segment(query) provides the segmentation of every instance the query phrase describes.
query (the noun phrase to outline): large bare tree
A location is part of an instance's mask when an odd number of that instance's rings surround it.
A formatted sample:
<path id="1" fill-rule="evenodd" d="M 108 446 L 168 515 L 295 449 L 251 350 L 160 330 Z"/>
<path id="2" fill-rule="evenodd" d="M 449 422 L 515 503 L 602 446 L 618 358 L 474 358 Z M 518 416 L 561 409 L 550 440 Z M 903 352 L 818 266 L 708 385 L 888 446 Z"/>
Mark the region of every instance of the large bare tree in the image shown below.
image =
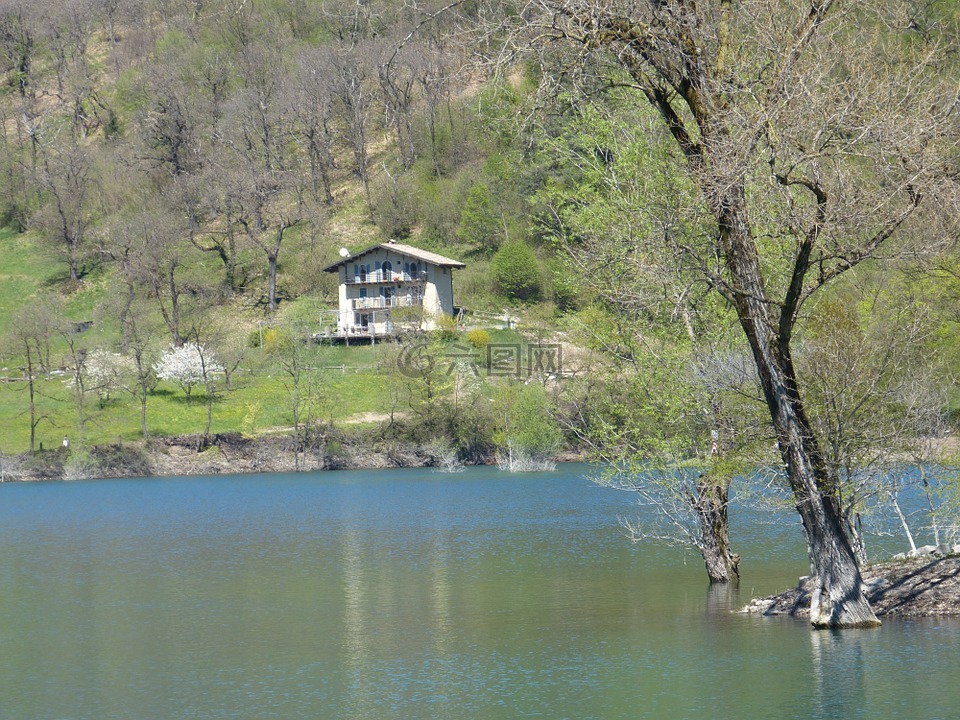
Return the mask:
<path id="1" fill-rule="evenodd" d="M 655 119 L 648 129 L 672 147 L 674 171 L 685 177 L 708 231 L 700 234 L 651 237 L 648 242 L 665 243 L 733 307 L 755 362 L 787 479 L 805 530 L 815 581 L 810 618 L 818 628 L 878 625 L 866 596 L 856 557 L 843 523 L 837 477 L 831 472 L 807 412 L 793 359 L 793 337 L 805 303 L 821 288 L 865 261 L 917 244 L 930 247 L 943 236 L 944 217 L 953 217 L 957 172 L 958 86 L 949 51 L 958 37 L 946 18 L 917 14 L 910 3 L 819 0 L 533 0 L 519 13 L 521 48 L 546 47 L 556 68 L 558 46 L 577 45 L 578 52 L 558 56 L 571 77 L 587 77 L 594 89 L 602 85 L 628 87 Z M 651 115 L 638 106 L 638 122 Z"/>

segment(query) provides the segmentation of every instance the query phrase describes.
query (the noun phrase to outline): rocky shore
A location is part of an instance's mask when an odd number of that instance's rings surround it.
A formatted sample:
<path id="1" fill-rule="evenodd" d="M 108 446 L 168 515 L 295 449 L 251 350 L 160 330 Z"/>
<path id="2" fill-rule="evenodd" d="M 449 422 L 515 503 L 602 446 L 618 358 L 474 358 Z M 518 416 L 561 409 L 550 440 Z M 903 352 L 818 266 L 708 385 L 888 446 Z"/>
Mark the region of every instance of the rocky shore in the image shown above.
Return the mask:
<path id="1" fill-rule="evenodd" d="M 960 553 L 960 547 L 954 546 L 947 555 L 941 552 L 924 552 L 916 556 L 868 566 L 861 572 L 868 587 L 868 597 L 878 617 L 907 617 L 960 616 Z M 798 586 L 771 597 L 752 600 L 741 612 L 768 615 L 786 615 L 796 617 L 809 617 L 811 582 L 809 578 L 801 578 Z"/>
<path id="2" fill-rule="evenodd" d="M 445 447 L 356 436 L 338 438 L 334 441 L 320 442 L 309 448 L 298 448 L 296 455 L 289 437 L 281 435 L 246 438 L 237 433 L 212 436 L 206 444 L 196 435 L 156 437 L 149 442 L 121 443 L 97 446 L 83 451 L 67 448 L 0 458 L 0 473 L 4 482 L 136 477 L 203 475 L 361 469 L 380 469 L 404 467 L 432 467 L 449 468 L 457 464 Z M 474 462 L 486 462 L 488 458 L 479 458 Z"/>

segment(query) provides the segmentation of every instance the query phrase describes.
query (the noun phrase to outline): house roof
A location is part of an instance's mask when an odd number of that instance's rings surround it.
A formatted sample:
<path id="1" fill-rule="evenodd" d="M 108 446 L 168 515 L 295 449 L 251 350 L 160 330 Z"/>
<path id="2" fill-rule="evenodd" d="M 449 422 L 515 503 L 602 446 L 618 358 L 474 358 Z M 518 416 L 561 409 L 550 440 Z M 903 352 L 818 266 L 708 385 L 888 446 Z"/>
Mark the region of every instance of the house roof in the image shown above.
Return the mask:
<path id="1" fill-rule="evenodd" d="M 324 268 L 324 272 L 337 272 L 341 266 L 346 265 L 371 252 L 382 249 L 390 250 L 399 254 L 409 256 L 440 267 L 465 268 L 465 263 L 431 252 L 408 245 L 391 241 L 386 243 L 379 243 L 366 248 L 354 254 L 344 258 Z"/>

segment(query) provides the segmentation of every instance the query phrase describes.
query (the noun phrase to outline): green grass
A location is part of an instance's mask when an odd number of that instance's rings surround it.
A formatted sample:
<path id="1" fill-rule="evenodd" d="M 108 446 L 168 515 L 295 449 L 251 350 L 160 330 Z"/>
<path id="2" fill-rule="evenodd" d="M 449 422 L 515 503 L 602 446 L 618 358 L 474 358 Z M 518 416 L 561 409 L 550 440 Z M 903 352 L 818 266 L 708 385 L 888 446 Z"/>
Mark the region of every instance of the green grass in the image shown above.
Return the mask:
<path id="1" fill-rule="evenodd" d="M 9 228 L 0 228 L 0 299 L 0 336 L 9 329 L 10 316 L 16 308 L 35 299 L 65 271 L 59 263 L 53 262 L 35 246 L 32 235 L 26 234 L 19 234 Z"/>
<path id="2" fill-rule="evenodd" d="M 364 346 L 321 346 L 313 348 L 305 359 L 315 383 L 315 396 L 319 398 L 317 413 L 336 422 L 364 413 L 385 413 L 390 411 L 393 377 L 389 371 L 394 345 Z M 85 399 L 86 421 L 82 440 L 78 435 L 77 401 L 64 376 L 51 376 L 37 380 L 37 415 L 45 418 L 37 428 L 37 440 L 47 448 L 59 446 L 66 434 L 73 444 L 97 445 L 122 440 L 133 441 L 141 438 L 139 400 L 121 391 L 114 394 L 101 406 L 94 394 Z M 222 389 L 215 400 L 211 432 L 220 433 L 244 431 L 268 432 L 289 428 L 293 422 L 289 379 L 273 353 L 250 349 L 244 361 L 242 370 L 234 375 L 230 389 Z M 162 381 L 148 398 L 147 417 L 149 433 L 157 435 L 177 435 L 199 433 L 205 429 L 207 408 L 206 397 L 203 387 L 194 388 L 189 400 L 180 386 Z M 0 383 L 0 452 L 19 453 L 30 449 L 27 382 Z M 253 427 L 245 419 L 255 415 Z"/>
<path id="3" fill-rule="evenodd" d="M 98 308 L 109 292 L 110 274 L 98 269 L 92 270 L 81 285 L 68 294 L 64 294 L 68 288 L 66 264 L 38 242 L 36 235 L 29 233 L 20 234 L 8 228 L 0 228 L 0 338 L 10 330 L 10 319 L 17 309 L 28 303 L 41 301 L 50 294 L 62 294 L 68 321 L 96 321 L 90 337 L 97 340 L 117 334 L 109 316 L 98 312 Z M 54 351 L 62 349 L 55 344 Z"/>

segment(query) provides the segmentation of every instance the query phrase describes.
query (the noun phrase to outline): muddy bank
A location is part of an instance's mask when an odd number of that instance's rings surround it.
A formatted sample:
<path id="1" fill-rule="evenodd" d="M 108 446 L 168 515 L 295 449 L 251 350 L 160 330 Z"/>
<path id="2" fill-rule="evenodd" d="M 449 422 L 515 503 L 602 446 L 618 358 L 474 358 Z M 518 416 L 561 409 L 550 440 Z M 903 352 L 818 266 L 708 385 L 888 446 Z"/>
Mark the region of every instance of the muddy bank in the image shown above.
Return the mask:
<path id="1" fill-rule="evenodd" d="M 960 555 L 925 554 L 918 557 L 876 564 L 866 567 L 862 573 L 869 589 L 868 598 L 878 617 L 905 617 L 960 616 Z M 787 615 L 795 617 L 809 617 L 811 582 L 804 577 L 796 587 L 771 597 L 754 600 L 741 611 L 766 615 Z"/>

